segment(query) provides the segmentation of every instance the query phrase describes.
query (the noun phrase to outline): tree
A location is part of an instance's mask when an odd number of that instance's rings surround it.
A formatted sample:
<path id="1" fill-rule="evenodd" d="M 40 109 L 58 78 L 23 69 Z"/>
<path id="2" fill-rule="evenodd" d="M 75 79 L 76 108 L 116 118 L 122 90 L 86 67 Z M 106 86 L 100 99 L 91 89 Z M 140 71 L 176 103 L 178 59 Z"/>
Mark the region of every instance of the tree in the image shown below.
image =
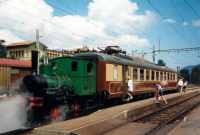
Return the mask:
<path id="1" fill-rule="evenodd" d="M 166 66 L 166 63 L 161 59 L 159 59 L 157 65 L 162 66 Z"/>
<path id="2" fill-rule="evenodd" d="M 5 40 L 0 40 L 0 58 L 5 58 L 7 54 L 6 51 L 6 47 L 2 44 L 5 43 Z"/>
<path id="3" fill-rule="evenodd" d="M 189 71 L 188 69 L 181 69 L 180 72 L 181 76 L 185 79 L 189 81 L 190 80 L 190 76 Z"/>
<path id="4" fill-rule="evenodd" d="M 200 84 L 200 65 L 195 66 L 192 70 L 192 76 L 191 74 L 192 79 L 192 83 L 196 84 Z"/>

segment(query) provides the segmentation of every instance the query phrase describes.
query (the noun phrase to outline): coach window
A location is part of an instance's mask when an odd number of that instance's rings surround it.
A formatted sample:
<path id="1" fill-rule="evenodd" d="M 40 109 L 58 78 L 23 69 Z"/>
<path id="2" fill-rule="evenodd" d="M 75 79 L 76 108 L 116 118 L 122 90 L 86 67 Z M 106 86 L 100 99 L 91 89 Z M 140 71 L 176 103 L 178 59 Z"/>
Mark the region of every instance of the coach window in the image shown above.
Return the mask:
<path id="1" fill-rule="evenodd" d="M 75 71 L 73 72 L 77 71 L 78 63 L 76 61 L 72 61 L 71 66 L 72 71 Z"/>
<path id="2" fill-rule="evenodd" d="M 140 80 L 144 80 L 144 69 L 140 69 Z"/>
<path id="3" fill-rule="evenodd" d="M 169 72 L 167 72 L 167 80 L 169 80 Z"/>
<path id="4" fill-rule="evenodd" d="M 163 78 L 163 72 L 160 72 L 160 79 L 162 82 Z"/>
<path id="5" fill-rule="evenodd" d="M 158 82 L 159 78 L 159 71 L 156 71 L 156 79 Z"/>
<path id="6" fill-rule="evenodd" d="M 163 72 L 163 77 L 164 75 L 163 80 L 166 80 L 166 72 Z"/>
<path id="7" fill-rule="evenodd" d="M 173 80 L 173 72 L 171 75 L 171 80 Z"/>
<path id="8" fill-rule="evenodd" d="M 155 78 L 155 71 L 151 71 L 151 80 L 154 80 Z"/>
<path id="9" fill-rule="evenodd" d="M 133 72 L 132 67 L 128 67 L 128 77 L 131 79 L 133 79 Z"/>
<path id="10" fill-rule="evenodd" d="M 175 80 L 175 74 L 173 74 L 173 80 Z"/>
<path id="11" fill-rule="evenodd" d="M 138 72 L 137 68 L 134 68 L 133 71 L 133 80 L 138 80 L 138 75 L 137 70 Z"/>
<path id="12" fill-rule="evenodd" d="M 150 72 L 147 68 L 146 73 L 146 80 L 150 80 Z"/>
<path id="13" fill-rule="evenodd" d="M 87 66 L 87 73 L 91 73 L 93 68 L 93 64 L 92 63 L 88 63 Z"/>
<path id="14" fill-rule="evenodd" d="M 118 80 L 118 66 L 116 65 L 114 65 L 114 71 L 113 78 L 114 80 Z"/>
<path id="15" fill-rule="evenodd" d="M 126 79 L 127 81 L 129 79 L 130 75 L 130 71 L 128 66 L 125 66 Z"/>

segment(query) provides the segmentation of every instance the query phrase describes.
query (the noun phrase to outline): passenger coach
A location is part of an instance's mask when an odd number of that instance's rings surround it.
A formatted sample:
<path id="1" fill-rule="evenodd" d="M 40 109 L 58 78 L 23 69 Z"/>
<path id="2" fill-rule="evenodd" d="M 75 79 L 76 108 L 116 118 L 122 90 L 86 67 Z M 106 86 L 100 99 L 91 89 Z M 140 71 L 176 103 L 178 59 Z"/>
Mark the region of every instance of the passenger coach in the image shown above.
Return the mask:
<path id="1" fill-rule="evenodd" d="M 147 93 L 152 93 L 155 89 L 154 83 L 160 83 L 168 90 L 175 89 L 176 87 L 177 79 L 177 75 L 176 71 L 169 68 L 165 66 L 159 66 L 146 60 L 139 58 L 134 58 L 119 54 L 117 55 L 110 55 L 103 53 L 99 53 L 91 52 L 89 53 L 85 53 L 76 55 L 75 57 L 91 60 L 96 62 L 96 87 L 97 93 L 102 94 L 107 98 L 111 99 L 112 98 L 117 98 L 121 97 L 126 93 L 127 89 L 127 82 L 130 78 L 133 82 L 133 87 L 134 92 L 131 94 L 135 95 Z"/>

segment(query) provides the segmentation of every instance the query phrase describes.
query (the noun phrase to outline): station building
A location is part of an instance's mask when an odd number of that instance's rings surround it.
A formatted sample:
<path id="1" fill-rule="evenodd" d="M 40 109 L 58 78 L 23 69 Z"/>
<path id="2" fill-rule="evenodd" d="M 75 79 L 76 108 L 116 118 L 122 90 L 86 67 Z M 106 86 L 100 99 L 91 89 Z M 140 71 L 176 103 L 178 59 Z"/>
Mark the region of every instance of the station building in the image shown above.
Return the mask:
<path id="1" fill-rule="evenodd" d="M 31 53 L 34 49 L 34 51 L 38 49 L 37 48 L 36 42 L 30 41 L 25 41 L 21 42 L 18 42 L 10 44 L 6 46 L 7 50 L 7 58 L 10 58 L 20 60 L 31 60 Z M 40 59 L 41 61 L 45 59 L 47 55 L 46 53 L 47 51 L 47 46 L 41 43 L 39 43 L 39 53 Z"/>
<path id="2" fill-rule="evenodd" d="M 57 50 L 47 49 L 47 58 L 50 59 L 58 57 L 69 56 L 73 55 L 73 52 L 72 51 L 64 50 Z"/>
<path id="3" fill-rule="evenodd" d="M 0 92 L 18 88 L 20 82 L 23 77 L 31 73 L 32 66 L 31 61 L 27 60 L 19 60 L 3 58 L 0 58 Z"/>

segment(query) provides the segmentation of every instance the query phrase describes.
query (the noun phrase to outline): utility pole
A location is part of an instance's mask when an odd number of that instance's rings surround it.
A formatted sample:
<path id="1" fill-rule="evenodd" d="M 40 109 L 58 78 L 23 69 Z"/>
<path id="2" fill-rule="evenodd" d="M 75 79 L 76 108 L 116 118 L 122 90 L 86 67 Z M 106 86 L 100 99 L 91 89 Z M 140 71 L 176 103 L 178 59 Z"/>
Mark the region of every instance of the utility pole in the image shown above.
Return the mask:
<path id="1" fill-rule="evenodd" d="M 40 57 L 39 46 L 40 44 L 39 39 L 40 37 L 39 33 L 39 29 L 36 29 L 36 46 L 38 54 L 37 61 L 37 75 L 39 75 L 40 71 L 39 66 L 40 68 Z"/>
<path id="2" fill-rule="evenodd" d="M 160 55 L 160 38 L 158 41 L 158 47 L 159 49 L 158 50 Z"/>
<path id="3" fill-rule="evenodd" d="M 154 64 L 155 62 L 155 54 L 156 56 L 155 52 L 156 53 L 155 49 L 155 45 L 153 43 L 153 47 L 152 56 Z"/>

